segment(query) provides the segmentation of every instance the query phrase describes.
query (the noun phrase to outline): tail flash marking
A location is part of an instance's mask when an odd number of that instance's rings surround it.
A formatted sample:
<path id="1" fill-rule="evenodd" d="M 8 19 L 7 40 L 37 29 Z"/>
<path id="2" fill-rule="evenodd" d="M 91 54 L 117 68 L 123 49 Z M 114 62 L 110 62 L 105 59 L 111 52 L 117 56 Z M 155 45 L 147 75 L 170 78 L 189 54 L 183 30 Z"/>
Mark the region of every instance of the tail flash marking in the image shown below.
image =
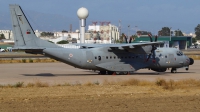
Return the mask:
<path id="1" fill-rule="evenodd" d="M 27 34 L 31 34 L 31 31 L 28 29 L 26 33 Z"/>

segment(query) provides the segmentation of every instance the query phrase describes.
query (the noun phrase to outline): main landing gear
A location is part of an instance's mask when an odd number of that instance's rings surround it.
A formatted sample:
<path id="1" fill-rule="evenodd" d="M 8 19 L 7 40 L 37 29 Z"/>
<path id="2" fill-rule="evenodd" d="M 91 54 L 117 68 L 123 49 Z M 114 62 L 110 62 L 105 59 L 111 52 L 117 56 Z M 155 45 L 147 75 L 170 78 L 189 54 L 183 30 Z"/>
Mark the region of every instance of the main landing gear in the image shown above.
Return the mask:
<path id="1" fill-rule="evenodd" d="M 176 68 L 172 68 L 171 71 L 171 73 L 177 73 L 177 69 Z"/>
<path id="2" fill-rule="evenodd" d="M 106 71 L 100 71 L 99 74 L 104 75 L 106 74 Z"/>
<path id="3" fill-rule="evenodd" d="M 116 75 L 128 75 L 130 73 L 126 71 L 123 72 L 115 72 Z"/>
<path id="4" fill-rule="evenodd" d="M 109 75 L 128 75 L 130 73 L 126 71 L 121 72 L 119 71 L 113 72 L 115 71 L 100 71 L 99 74 L 104 75 L 108 74 Z"/>

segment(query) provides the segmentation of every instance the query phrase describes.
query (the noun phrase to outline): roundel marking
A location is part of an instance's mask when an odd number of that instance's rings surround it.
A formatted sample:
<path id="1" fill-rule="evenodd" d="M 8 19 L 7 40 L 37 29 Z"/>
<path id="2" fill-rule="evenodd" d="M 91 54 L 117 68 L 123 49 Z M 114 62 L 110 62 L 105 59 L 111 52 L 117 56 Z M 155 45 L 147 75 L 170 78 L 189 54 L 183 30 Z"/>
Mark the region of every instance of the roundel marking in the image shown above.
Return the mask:
<path id="1" fill-rule="evenodd" d="M 70 52 L 69 57 L 73 57 L 73 53 L 72 55 Z"/>

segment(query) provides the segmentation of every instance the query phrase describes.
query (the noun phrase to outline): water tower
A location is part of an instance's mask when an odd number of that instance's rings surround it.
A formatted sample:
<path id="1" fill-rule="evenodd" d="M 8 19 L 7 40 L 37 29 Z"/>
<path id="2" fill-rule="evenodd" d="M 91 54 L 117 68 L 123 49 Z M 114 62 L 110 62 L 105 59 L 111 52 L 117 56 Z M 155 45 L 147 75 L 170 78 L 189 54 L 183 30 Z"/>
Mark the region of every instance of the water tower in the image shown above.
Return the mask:
<path id="1" fill-rule="evenodd" d="M 89 13 L 87 9 L 83 7 L 82 7 L 78 9 L 77 14 L 80 20 L 80 43 L 85 43 L 85 36 L 84 38 L 85 34 L 85 32 L 86 20 L 87 16 L 88 18 Z"/>

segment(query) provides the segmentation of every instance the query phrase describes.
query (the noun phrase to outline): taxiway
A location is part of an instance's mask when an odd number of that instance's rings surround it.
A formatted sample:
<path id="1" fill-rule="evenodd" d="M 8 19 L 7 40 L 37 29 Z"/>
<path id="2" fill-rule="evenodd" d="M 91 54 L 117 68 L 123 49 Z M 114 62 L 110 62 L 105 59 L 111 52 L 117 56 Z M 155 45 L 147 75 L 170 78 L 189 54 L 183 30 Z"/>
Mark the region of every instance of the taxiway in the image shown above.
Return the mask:
<path id="1" fill-rule="evenodd" d="M 138 70 L 138 71 L 129 75 L 98 75 L 98 73 L 90 70 L 84 70 L 76 68 L 73 67 L 63 63 L 18 63 L 4 64 L 0 64 L 0 84 L 14 84 L 18 82 L 25 82 L 25 83 L 38 81 L 45 82 L 52 84 L 74 83 L 98 82 L 97 81 L 100 83 L 106 80 L 109 81 L 127 80 L 133 78 L 141 80 L 155 81 L 156 79 L 161 78 L 168 80 L 171 79 L 175 80 L 188 79 L 200 79 L 200 60 L 195 60 L 194 65 L 190 66 L 189 71 L 187 71 L 183 68 L 177 70 L 178 73 L 171 73 L 170 70 L 165 71 L 167 72 L 160 73 L 145 69 Z"/>

